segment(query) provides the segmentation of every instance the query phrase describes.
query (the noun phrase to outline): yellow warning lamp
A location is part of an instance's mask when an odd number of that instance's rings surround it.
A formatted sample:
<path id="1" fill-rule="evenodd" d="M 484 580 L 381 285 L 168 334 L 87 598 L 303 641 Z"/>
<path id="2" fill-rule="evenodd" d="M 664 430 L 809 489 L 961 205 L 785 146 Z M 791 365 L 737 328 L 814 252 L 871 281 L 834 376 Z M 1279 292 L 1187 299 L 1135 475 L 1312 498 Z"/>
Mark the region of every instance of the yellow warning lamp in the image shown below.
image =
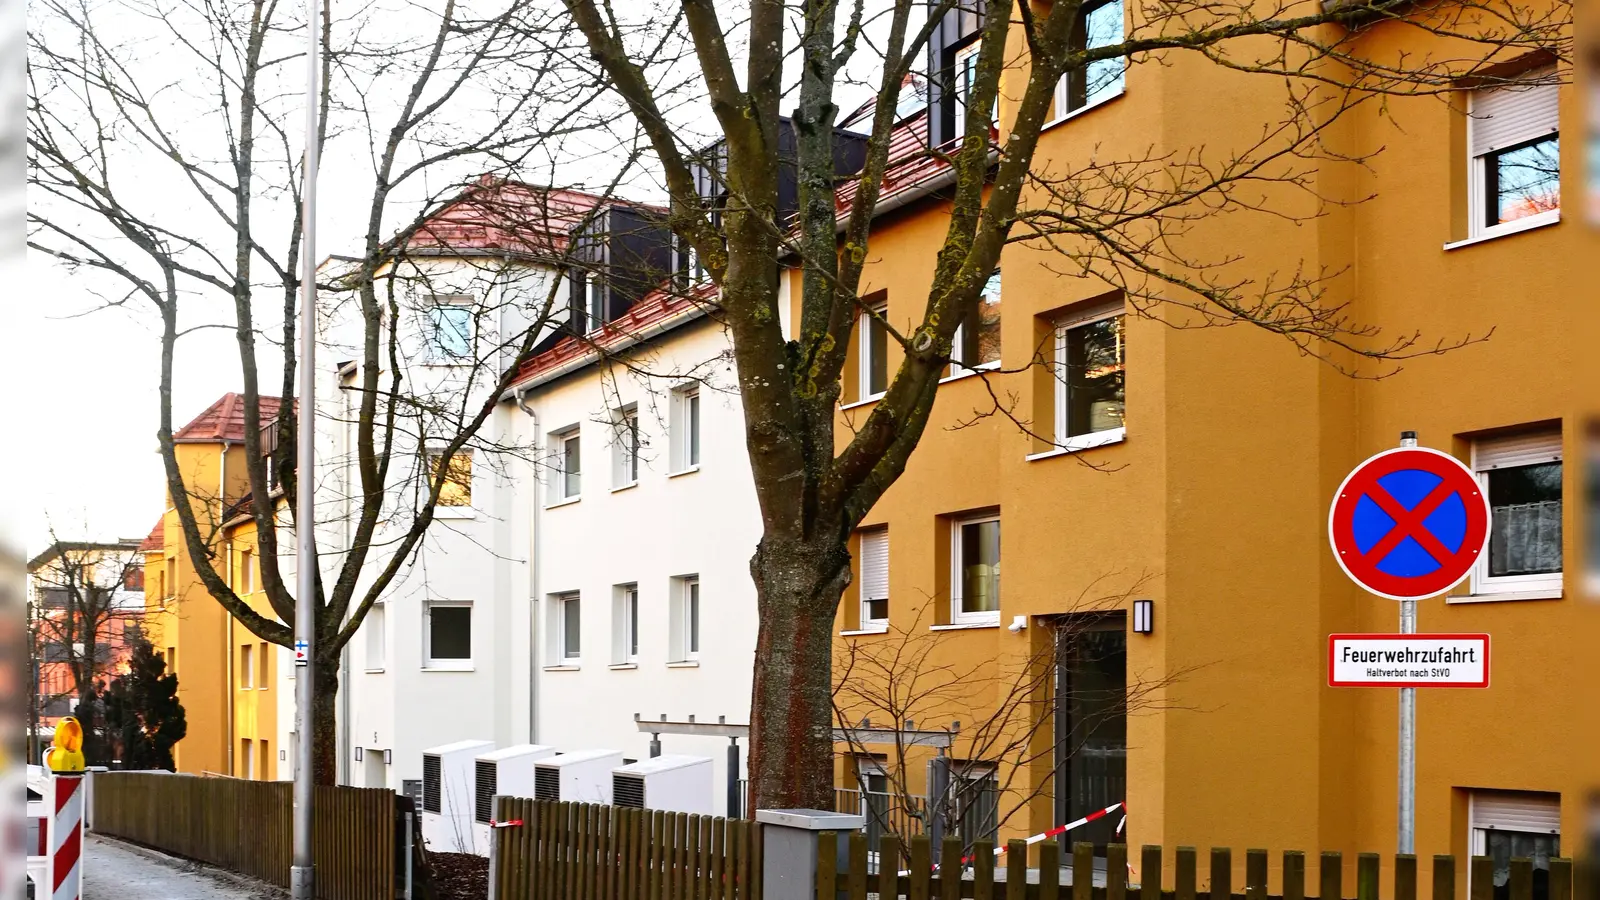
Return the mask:
<path id="1" fill-rule="evenodd" d="M 45 755 L 45 764 L 52 772 L 63 773 L 81 772 L 85 770 L 85 759 L 82 752 L 83 732 L 81 725 L 75 717 L 64 717 L 57 725 L 52 745 Z"/>

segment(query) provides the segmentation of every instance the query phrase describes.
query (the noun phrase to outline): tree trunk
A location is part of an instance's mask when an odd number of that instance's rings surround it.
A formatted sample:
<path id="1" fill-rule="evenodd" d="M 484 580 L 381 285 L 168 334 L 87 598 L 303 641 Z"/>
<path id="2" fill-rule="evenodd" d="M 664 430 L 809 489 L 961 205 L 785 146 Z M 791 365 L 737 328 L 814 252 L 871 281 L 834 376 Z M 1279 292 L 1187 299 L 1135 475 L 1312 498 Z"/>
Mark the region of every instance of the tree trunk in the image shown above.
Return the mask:
<path id="1" fill-rule="evenodd" d="M 750 783 L 749 808 L 832 809 L 834 757 L 831 665 L 832 637 L 840 597 L 851 578 L 849 550 L 842 538 L 787 539 L 769 533 L 762 540 L 750 565 L 756 587 L 760 622 L 755 658 L 749 757 Z"/>
<path id="2" fill-rule="evenodd" d="M 337 654 L 331 663 L 318 662 L 315 669 L 312 710 L 313 758 L 313 780 L 316 785 L 333 785 L 337 783 L 338 737 L 337 704 L 339 687 L 338 660 Z"/>

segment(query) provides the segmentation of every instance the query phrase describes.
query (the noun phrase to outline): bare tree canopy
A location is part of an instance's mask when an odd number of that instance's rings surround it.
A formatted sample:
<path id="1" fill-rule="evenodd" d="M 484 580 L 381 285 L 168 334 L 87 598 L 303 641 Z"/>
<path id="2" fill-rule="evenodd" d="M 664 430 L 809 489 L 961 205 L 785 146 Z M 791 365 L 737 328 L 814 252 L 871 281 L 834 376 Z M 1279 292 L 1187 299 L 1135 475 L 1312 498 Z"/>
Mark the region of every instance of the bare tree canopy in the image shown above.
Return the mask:
<path id="1" fill-rule="evenodd" d="M 968 323 L 1007 243 L 1048 251 L 1046 266 L 1098 279 L 1123 292 L 1132 311 L 1182 327 L 1246 324 L 1286 338 L 1298 349 L 1357 375 L 1383 374 L 1403 360 L 1482 338 L 1387 334 L 1324 295 L 1330 271 L 1263 272 L 1243 249 L 1225 259 L 1199 255 L 1183 238 L 1203 217 L 1235 210 L 1304 222 L 1338 200 L 1321 196 L 1310 173 L 1323 163 L 1368 164 L 1368 158 L 1341 155 L 1320 138 L 1357 106 L 1440 94 L 1506 77 L 1508 60 L 1568 58 L 1572 8 L 1565 0 L 1531 5 L 1485 0 L 1427 4 L 1398 0 L 1132 4 L 1122 26 L 1086 41 L 1087 4 L 886 0 L 711 3 L 683 0 L 667 22 L 655 10 L 564 0 L 571 19 L 643 132 L 672 199 L 671 223 L 716 284 L 734 347 L 764 534 L 751 564 L 760 606 L 751 743 L 751 802 L 765 807 L 825 807 L 832 800 L 832 638 L 835 612 L 850 575 L 848 535 L 904 470 L 925 428 L 959 328 Z M 1171 64 L 1178 57 L 1283 85 L 1283 103 L 1235 147 L 1157 146 L 1130 158 L 1041 158 L 1040 131 L 1056 116 L 1057 94 L 1130 67 Z M 919 166 L 940 171 L 949 212 L 920 316 L 896 329 L 861 292 L 887 176 Z M 847 357 L 864 319 L 905 350 L 870 412 L 845 435 L 836 432 Z M 866 69 L 875 94 L 859 166 L 838 171 L 839 96 Z M 921 80 L 932 104 L 926 145 L 907 153 L 899 109 L 903 85 Z M 686 87 L 636 50 L 675 41 L 691 48 L 699 83 Z M 678 124 L 692 107 L 716 122 L 716 140 L 691 144 Z M 780 328 L 780 279 L 799 269 L 794 333 Z M 1402 42 L 1365 44 L 1362 35 L 1377 26 L 1400 28 L 1433 50 L 1411 54 Z M 960 67 L 950 58 L 953 34 L 967 47 Z M 798 187 L 797 199 L 785 203 L 786 178 Z M 993 414 L 1010 414 L 997 394 Z"/>
<path id="2" fill-rule="evenodd" d="M 100 686 L 124 667 L 133 643 L 138 642 L 144 612 L 143 559 L 138 540 L 110 542 L 62 540 L 51 526 L 51 545 L 28 562 L 31 590 L 27 624 L 34 689 L 31 693 L 29 715 L 30 735 L 37 745 L 40 716 L 75 715 L 82 723 L 87 742 L 85 753 L 93 763 L 101 763 L 104 747 L 98 746 L 95 696 Z"/>
<path id="3" fill-rule="evenodd" d="M 237 4 L 52 2 L 35 6 L 29 46 L 29 247 L 89 276 L 109 305 L 144 304 L 161 316 L 160 450 L 184 546 L 206 591 L 252 632 L 281 646 L 292 644 L 293 579 L 279 562 L 290 558 L 298 490 L 317 490 L 319 514 L 349 520 L 348 539 L 319 533 L 315 644 L 317 779 L 334 780 L 337 659 L 373 604 L 384 595 L 421 547 L 441 498 L 459 489 L 465 455 L 518 451 L 484 430 L 501 392 L 552 321 L 558 278 L 522 276 L 560 269 L 570 233 L 632 169 L 631 131 L 615 131 L 600 81 L 562 49 L 569 26 L 526 0 L 447 1 L 440 7 L 324 6 L 319 95 L 324 179 L 336 178 L 353 254 L 327 262 L 320 345 L 346 354 L 319 364 L 319 375 L 348 362 L 318 401 L 317 414 L 351 435 L 346 459 L 331 459 L 312 486 L 297 483 L 295 403 L 271 401 L 294 396 L 301 240 L 304 32 L 293 7 L 266 0 Z M 246 485 L 231 498 L 185 481 L 171 408 L 174 361 L 187 334 L 213 326 L 233 330 L 242 382 Z M 254 523 L 264 611 L 240 598 L 217 545 L 218 529 L 242 516 Z M 573 166 L 603 177 L 586 192 L 536 186 L 562 178 Z"/>

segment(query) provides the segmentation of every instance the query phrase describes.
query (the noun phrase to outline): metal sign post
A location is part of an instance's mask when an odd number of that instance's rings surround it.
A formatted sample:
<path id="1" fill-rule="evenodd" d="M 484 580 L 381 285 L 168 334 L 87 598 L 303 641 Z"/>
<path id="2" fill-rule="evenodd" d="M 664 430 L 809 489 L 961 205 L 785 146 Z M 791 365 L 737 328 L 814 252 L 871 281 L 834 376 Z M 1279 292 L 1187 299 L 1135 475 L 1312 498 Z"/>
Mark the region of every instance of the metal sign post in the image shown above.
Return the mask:
<path id="1" fill-rule="evenodd" d="M 316 185 L 319 155 L 318 134 L 320 30 L 319 0 L 307 0 L 307 81 L 302 224 L 303 236 L 299 355 L 298 440 L 296 463 L 296 606 L 294 623 L 296 680 L 296 737 L 293 797 L 293 835 L 290 883 L 292 900 L 315 900 L 313 835 L 315 667 L 313 663 L 315 629 L 314 436 L 314 403 L 316 328 Z"/>
<path id="2" fill-rule="evenodd" d="M 1417 634 L 1417 600 L 1445 593 L 1468 576 L 1488 544 L 1491 510 L 1473 472 L 1449 454 L 1418 446 L 1416 431 L 1403 431 L 1399 448 L 1377 454 L 1357 466 L 1339 486 L 1329 512 L 1329 541 L 1339 565 L 1354 582 L 1371 593 L 1400 602 L 1400 635 L 1398 644 L 1409 644 L 1405 637 Z M 1399 689 L 1397 840 L 1399 854 L 1415 852 L 1416 686 L 1471 686 L 1445 668 L 1391 671 L 1378 667 L 1351 675 L 1351 682 L 1335 678 L 1334 642 L 1330 642 L 1330 686 L 1379 686 L 1385 681 Z M 1402 662 L 1411 660 L 1417 651 L 1403 646 L 1383 652 Z M 1487 685 L 1487 636 L 1483 636 L 1483 680 Z M 1335 635 L 1331 638 L 1382 639 L 1384 635 Z"/>
<path id="3" fill-rule="evenodd" d="M 1400 688 L 1399 707 L 1398 791 L 1398 854 L 1414 854 L 1415 814 L 1415 767 L 1416 687 Z M 1401 600 L 1400 619 L 1400 633 L 1416 634 L 1416 599 Z M 1400 447 L 1417 447 L 1415 431 L 1402 432 Z"/>

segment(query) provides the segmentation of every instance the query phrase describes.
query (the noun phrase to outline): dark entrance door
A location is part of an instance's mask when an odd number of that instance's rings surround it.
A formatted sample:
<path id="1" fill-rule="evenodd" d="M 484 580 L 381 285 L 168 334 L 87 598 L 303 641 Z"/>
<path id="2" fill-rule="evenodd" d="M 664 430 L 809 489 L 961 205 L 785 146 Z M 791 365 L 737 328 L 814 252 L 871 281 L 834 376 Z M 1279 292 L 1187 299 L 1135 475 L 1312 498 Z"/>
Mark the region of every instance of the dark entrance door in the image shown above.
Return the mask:
<path id="1" fill-rule="evenodd" d="M 1056 758 L 1055 788 L 1057 824 L 1065 824 L 1125 799 L 1127 738 L 1126 705 L 1127 680 L 1125 616 L 1120 614 L 1064 617 L 1057 621 L 1057 664 L 1055 726 Z M 1065 848 L 1082 841 L 1092 842 L 1101 854 L 1107 844 L 1123 840 L 1114 833 L 1121 816 L 1116 813 L 1063 834 L 1059 839 Z"/>

